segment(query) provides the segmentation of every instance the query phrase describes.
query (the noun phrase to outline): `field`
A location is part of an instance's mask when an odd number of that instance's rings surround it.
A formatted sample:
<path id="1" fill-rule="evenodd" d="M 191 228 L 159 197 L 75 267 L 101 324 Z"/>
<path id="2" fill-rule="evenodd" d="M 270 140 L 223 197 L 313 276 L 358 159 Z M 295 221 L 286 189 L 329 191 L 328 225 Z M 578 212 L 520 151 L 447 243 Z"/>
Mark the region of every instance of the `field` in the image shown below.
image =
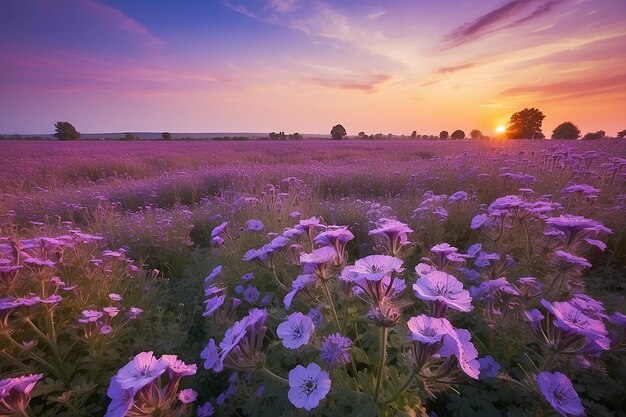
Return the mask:
<path id="1" fill-rule="evenodd" d="M 626 416 L 624 274 L 626 255 L 626 141 L 354 141 L 305 141 L 187 142 L 143 141 L 131 142 L 0 142 L 0 415 L 59 416 L 286 416 L 295 415 L 398 416 L 540 416 L 559 415 Z"/>

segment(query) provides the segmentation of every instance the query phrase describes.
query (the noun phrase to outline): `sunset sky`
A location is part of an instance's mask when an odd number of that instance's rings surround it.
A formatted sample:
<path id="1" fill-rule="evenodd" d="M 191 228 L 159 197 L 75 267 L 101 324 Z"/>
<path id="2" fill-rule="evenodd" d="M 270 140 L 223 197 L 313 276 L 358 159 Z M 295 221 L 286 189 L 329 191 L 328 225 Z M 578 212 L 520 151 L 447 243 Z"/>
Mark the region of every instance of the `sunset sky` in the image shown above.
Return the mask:
<path id="1" fill-rule="evenodd" d="M 327 134 L 335 123 L 342 123 L 352 136 L 363 130 L 368 133 L 437 134 L 440 130 L 479 129 L 489 135 L 514 112 L 525 107 L 537 107 L 546 114 L 543 131 L 548 135 L 558 123 L 571 120 L 585 132 L 602 129 L 613 135 L 626 127 L 626 3 L 622 0 L 453 0 L 339 1 L 275 0 L 242 1 L 78 0 L 7 0 L 0 2 L 0 133 L 52 133 L 55 121 L 71 121 L 80 132 L 170 131 L 175 132 L 260 132 L 277 131 Z"/>

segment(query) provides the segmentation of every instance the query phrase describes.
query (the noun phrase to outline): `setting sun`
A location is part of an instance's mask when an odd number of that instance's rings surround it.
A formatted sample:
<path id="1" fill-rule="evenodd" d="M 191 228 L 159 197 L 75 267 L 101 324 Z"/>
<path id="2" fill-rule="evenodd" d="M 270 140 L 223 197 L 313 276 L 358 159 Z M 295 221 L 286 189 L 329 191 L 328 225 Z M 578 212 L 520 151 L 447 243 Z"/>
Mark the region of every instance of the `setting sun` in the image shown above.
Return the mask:
<path id="1" fill-rule="evenodd" d="M 501 133 L 505 132 L 506 128 L 505 126 L 501 125 L 496 128 L 496 133 Z"/>

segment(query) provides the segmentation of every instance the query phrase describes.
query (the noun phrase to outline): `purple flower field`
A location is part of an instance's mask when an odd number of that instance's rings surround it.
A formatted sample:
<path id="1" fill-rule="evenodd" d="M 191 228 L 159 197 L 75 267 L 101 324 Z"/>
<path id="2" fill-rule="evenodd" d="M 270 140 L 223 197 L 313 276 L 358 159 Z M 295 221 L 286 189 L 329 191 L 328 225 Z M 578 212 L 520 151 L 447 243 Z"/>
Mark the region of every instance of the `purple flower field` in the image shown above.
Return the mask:
<path id="1" fill-rule="evenodd" d="M 626 416 L 626 324 L 624 302 L 626 255 L 626 144 L 622 141 L 348 141 L 307 140 L 278 142 L 1 142 L 0 160 L 0 416 L 418 416 Z"/>

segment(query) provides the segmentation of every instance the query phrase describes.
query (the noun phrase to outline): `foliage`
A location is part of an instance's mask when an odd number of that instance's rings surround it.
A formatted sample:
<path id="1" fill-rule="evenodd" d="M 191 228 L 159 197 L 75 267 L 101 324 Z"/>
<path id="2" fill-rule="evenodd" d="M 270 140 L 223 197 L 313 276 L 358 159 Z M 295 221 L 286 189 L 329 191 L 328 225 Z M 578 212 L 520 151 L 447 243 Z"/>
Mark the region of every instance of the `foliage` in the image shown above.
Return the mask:
<path id="1" fill-rule="evenodd" d="M 75 141 L 80 139 L 80 134 L 72 124 L 68 122 L 60 122 L 55 123 L 55 133 L 54 135 L 57 139 L 65 141 Z"/>
<path id="2" fill-rule="evenodd" d="M 161 135 L 162 139 L 165 140 L 171 140 L 172 138 L 172 137 L 171 133 L 167 132 L 163 132 Z"/>
<path id="3" fill-rule="evenodd" d="M 342 139 L 343 137 L 347 135 L 347 133 L 345 129 L 341 124 L 338 124 L 332 127 L 330 134 L 333 139 L 338 140 Z"/>
<path id="4" fill-rule="evenodd" d="M 473 129 L 470 133 L 470 137 L 473 139 L 479 139 L 483 137 L 483 135 L 481 131 L 477 129 Z"/>
<path id="5" fill-rule="evenodd" d="M 465 137 L 465 132 L 462 130 L 456 130 L 450 135 L 451 139 L 457 139 L 455 140 L 464 139 Z"/>
<path id="6" fill-rule="evenodd" d="M 439 133 L 439 139 L 444 140 L 448 139 L 449 135 L 449 132 L 444 130 Z"/>
<path id="7" fill-rule="evenodd" d="M 567 139 L 574 140 L 579 138 L 581 133 L 579 129 L 576 125 L 571 122 L 564 122 L 559 125 L 553 130 L 551 138 L 554 139 Z"/>
<path id="8" fill-rule="evenodd" d="M 618 138 L 622 138 L 626 137 L 626 129 L 623 130 L 618 132 L 617 131 L 617 136 Z"/>
<path id="9" fill-rule="evenodd" d="M 583 136 L 582 140 L 595 140 L 602 139 L 606 137 L 606 132 L 602 130 L 594 132 L 589 132 Z"/>
<path id="10" fill-rule="evenodd" d="M 542 123 L 545 116 L 541 111 L 535 108 L 526 108 L 513 114 L 510 119 L 506 134 L 508 138 L 515 139 L 543 139 L 544 136 L 541 130 Z"/>

